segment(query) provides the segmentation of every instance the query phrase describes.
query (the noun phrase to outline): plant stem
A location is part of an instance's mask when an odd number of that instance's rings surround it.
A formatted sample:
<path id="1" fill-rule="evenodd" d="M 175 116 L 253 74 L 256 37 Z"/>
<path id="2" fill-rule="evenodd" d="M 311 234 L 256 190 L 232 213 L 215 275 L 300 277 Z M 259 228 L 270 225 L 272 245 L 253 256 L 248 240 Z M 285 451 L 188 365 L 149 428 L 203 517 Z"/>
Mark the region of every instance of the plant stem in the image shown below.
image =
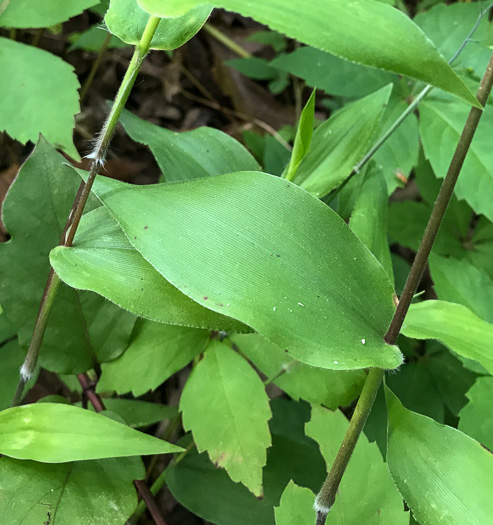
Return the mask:
<path id="1" fill-rule="evenodd" d="M 481 117 L 483 111 L 477 107 L 472 107 L 464 127 L 445 178 L 442 184 L 425 231 L 418 251 L 414 260 L 402 294 L 389 328 L 384 338 L 386 343 L 391 345 L 395 344 L 414 294 L 421 279 L 432 247 L 435 240 L 465 159 Z M 329 511 L 334 503 L 338 488 L 359 436 L 362 431 L 372 407 L 378 390 L 384 375 L 384 369 L 370 369 L 370 371 L 350 422 L 342 443 L 332 467 L 316 500 L 317 518 L 317 525 L 324 525 Z M 493 81 L 493 53 L 481 81 L 477 96 L 478 101 L 484 106 L 492 89 Z"/>
<path id="2" fill-rule="evenodd" d="M 71 246 L 79 223 L 91 190 L 92 185 L 99 169 L 103 165 L 107 150 L 122 111 L 124 107 L 141 65 L 150 48 L 150 43 L 160 21 L 157 17 L 151 16 L 149 19 L 139 44 L 135 47 L 135 51 L 119 89 L 113 105 L 96 142 L 94 150 L 88 157 L 92 159 L 89 175 L 86 183 L 82 183 L 76 196 L 65 227 L 60 244 L 67 246 Z M 33 373 L 37 363 L 49 316 L 60 281 L 56 273 L 51 269 L 42 298 L 32 338 L 25 361 L 21 368 L 19 382 L 11 406 L 16 406 L 20 403 L 26 383 Z"/>
<path id="3" fill-rule="evenodd" d="M 218 29 L 207 22 L 203 27 L 203 29 L 229 49 L 242 58 L 250 58 L 252 57 L 251 53 L 250 53 L 231 39 Z"/>

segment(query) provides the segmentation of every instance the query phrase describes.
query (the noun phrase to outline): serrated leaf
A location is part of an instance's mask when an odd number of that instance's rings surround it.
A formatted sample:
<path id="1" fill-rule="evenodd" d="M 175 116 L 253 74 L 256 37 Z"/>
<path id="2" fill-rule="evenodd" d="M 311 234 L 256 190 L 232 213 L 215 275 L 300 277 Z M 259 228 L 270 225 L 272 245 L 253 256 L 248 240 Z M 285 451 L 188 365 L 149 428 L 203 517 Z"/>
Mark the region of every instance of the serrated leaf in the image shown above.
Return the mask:
<path id="1" fill-rule="evenodd" d="M 478 102 L 462 81 L 453 71 L 420 29 L 400 11 L 382 3 L 369 0 L 351 0 L 343 3 L 338 0 L 312 0 L 308 10 L 304 0 L 293 0 L 287 10 L 284 0 L 220 0 L 215 2 L 206 4 L 238 12 L 304 43 L 358 63 L 387 70 L 422 80 L 452 93 L 477 106 Z M 204 0 L 139 0 L 139 4 L 148 12 L 158 16 L 171 17 L 181 16 L 192 8 L 205 4 Z M 406 35 L 406 46 L 401 46 L 402 35 Z"/>
<path id="2" fill-rule="evenodd" d="M 193 37 L 201 28 L 211 13 L 211 7 L 205 6 L 192 9 L 181 17 L 174 19 L 163 19 L 159 23 L 150 44 L 150 49 L 171 50 L 180 47 Z M 126 43 L 134 45 L 139 44 L 149 17 L 148 13 L 141 9 L 136 0 L 111 0 L 109 9 L 105 15 L 104 20 L 110 32 Z"/>
<path id="3" fill-rule="evenodd" d="M 467 105 L 455 100 L 448 98 L 444 100 L 430 99 L 421 102 L 419 124 L 420 136 L 426 156 L 430 162 L 437 177 L 441 178 L 445 177 L 447 171 L 468 114 L 469 109 Z M 491 148 L 491 131 L 493 124 L 493 105 L 487 103 L 469 149 L 454 191 L 456 196 L 460 199 L 465 199 L 476 213 L 485 215 L 489 220 L 493 220 L 493 202 L 490 197 L 493 193 L 493 152 Z"/>
<path id="4" fill-rule="evenodd" d="M 183 425 L 186 430 L 191 430 L 199 452 L 206 450 L 211 460 L 219 467 L 224 467 L 234 482 L 241 482 L 257 496 L 262 495 L 262 469 L 266 462 L 266 449 L 272 444 L 268 424 L 271 414 L 267 396 L 263 383 L 255 372 L 243 358 L 225 345 L 216 341 L 211 343 L 203 358 L 195 368 L 184 388 L 180 402 L 180 410 L 183 415 Z"/>
<path id="5" fill-rule="evenodd" d="M 419 339 L 436 339 L 461 356 L 478 361 L 484 367 L 493 375 L 493 356 L 491 350 L 491 342 L 493 338 L 493 325 L 479 318 L 465 306 L 438 300 L 430 300 L 411 305 L 405 320 L 401 332 L 408 337 Z"/>
<path id="6" fill-rule="evenodd" d="M 366 376 L 363 371 L 358 370 L 350 371 L 337 371 L 318 368 L 308 366 L 292 358 L 279 348 L 258 334 L 235 335 L 230 338 L 240 351 L 244 355 L 263 373 L 290 396 L 294 399 L 303 399 L 310 402 L 324 405 L 334 410 L 339 406 L 348 406 L 358 395 Z"/>
<path id="7" fill-rule="evenodd" d="M 137 496 L 132 482 L 145 476 L 144 466 L 140 458 L 125 458 L 85 461 L 60 464 L 48 464 L 2 457 L 0 461 L 0 488 L 2 495 L 0 499 L 0 520 L 4 523 L 31 525 L 51 524 L 64 525 L 74 525 L 83 519 L 85 523 L 93 525 L 120 525 L 126 521 L 135 509 L 137 504 Z"/>
<path id="8" fill-rule="evenodd" d="M 401 354 L 397 348 L 385 344 L 383 337 L 393 314 L 392 287 L 385 271 L 336 214 L 320 201 L 288 181 L 266 174 L 251 172 L 242 172 L 178 183 L 136 187 L 105 178 L 96 179 L 93 189 L 118 221 L 132 243 L 152 265 L 174 285 L 201 305 L 244 322 L 301 361 L 321 368 L 348 369 L 374 366 L 393 368 L 401 363 Z"/>
<path id="9" fill-rule="evenodd" d="M 39 403 L 6 409 L 0 412 L 0 453 L 18 459 L 29 459 L 46 463 L 61 463 L 83 460 L 180 452 L 181 448 L 154 437 L 132 429 L 102 415 L 69 405 L 54 403 Z"/>
<path id="10" fill-rule="evenodd" d="M 22 167 L 16 179 L 10 188 L 3 206 L 3 217 L 5 225 L 11 236 L 9 241 L 0 245 L 0 273 L 9 277 L 0 281 L 0 290 L 4 314 L 18 333 L 20 346 L 27 346 L 30 341 L 40 302 L 50 268 L 48 256 L 50 249 L 58 243 L 80 182 L 72 169 L 65 165 L 65 159 L 42 139 L 35 150 Z M 61 284 L 54 302 L 40 354 L 40 365 L 50 370 L 63 373 L 79 373 L 93 368 L 96 362 L 116 358 L 126 347 L 136 318 L 94 294 L 79 293 Z M 86 208 L 91 209 L 97 201 L 92 196 Z"/>
<path id="11" fill-rule="evenodd" d="M 282 495 L 279 507 L 275 507 L 275 513 L 276 525 L 312 525 L 316 520 L 316 513 L 313 507 L 315 496 L 311 490 L 306 488 L 297 486 L 293 481 L 290 481 Z"/>
<path id="12" fill-rule="evenodd" d="M 127 350 L 120 358 L 102 365 L 102 373 L 97 388 L 99 392 L 112 391 L 122 394 L 132 392 L 135 397 L 141 396 L 148 391 L 155 389 L 173 374 L 181 369 L 204 350 L 209 340 L 209 331 L 157 323 L 141 320 L 136 327 L 136 330 Z"/>
<path id="13" fill-rule="evenodd" d="M 300 164 L 293 181 L 309 192 L 321 198 L 334 189 L 347 178 L 356 164 L 367 150 L 384 112 L 391 90 L 392 86 L 388 85 L 380 90 L 358 101 L 348 105 L 332 116 L 315 130 L 312 141 L 310 151 Z"/>
<path id="14" fill-rule="evenodd" d="M 434 525 L 438 523 L 447 523 L 447 525 L 483 525 L 488 522 L 493 514 L 493 456 L 476 441 L 457 430 L 440 424 L 429 418 L 412 412 L 403 407 L 397 398 L 387 388 L 386 392 L 389 420 L 387 461 L 393 479 L 417 520 L 423 525 Z"/>
<path id="15" fill-rule="evenodd" d="M 404 525 L 409 523 L 409 514 L 405 512 L 402 500 L 393 483 L 376 443 L 369 443 L 366 437 L 363 433 L 359 438 L 341 483 L 336 500 L 327 517 L 326 525 L 334 525 L 344 523 L 364 523 L 368 525 Z M 310 422 L 305 425 L 307 435 L 319 442 L 321 452 L 329 469 L 333 462 L 348 426 L 348 421 L 340 411 L 332 412 L 319 406 L 312 406 L 312 416 Z"/>
<path id="16" fill-rule="evenodd" d="M 68 0 L 61 2 L 58 0 L 45 0 L 41 2 L 30 0 L 16 0 L 11 2 L 7 1 L 2 3 L 0 18 L 0 27 L 19 28 L 46 28 L 66 21 L 70 18 L 75 16 L 81 13 L 88 8 L 98 4 L 100 0 Z M 6 7 L 2 6 L 6 3 Z"/>
<path id="17" fill-rule="evenodd" d="M 383 173 L 379 168 L 374 165 L 368 168 L 364 181 L 360 188 L 359 194 L 355 202 L 354 207 L 349 224 L 350 228 L 375 256 L 385 269 L 390 279 L 393 281 L 393 272 L 388 240 L 387 235 L 387 218 L 388 202 L 387 187 Z"/>
<path id="18" fill-rule="evenodd" d="M 128 111 L 124 111 L 120 119 L 126 131 L 133 140 L 148 145 L 154 155 L 167 183 L 245 170 L 259 170 L 259 165 L 245 147 L 233 138 L 217 129 L 206 127 L 201 127 L 188 132 L 176 133 L 141 119 Z"/>
<path id="19" fill-rule="evenodd" d="M 480 377 L 467 393 L 468 403 L 459 413 L 460 418 L 458 428 L 463 432 L 474 438 L 493 451 L 493 419 L 491 416 L 491 400 L 493 397 L 493 377 Z"/>
<path id="20" fill-rule="evenodd" d="M 288 180 L 293 180 L 299 165 L 308 152 L 310 148 L 313 132 L 316 90 L 313 90 L 309 98 L 302 111 L 300 118 L 294 142 L 293 149 L 285 178 Z"/>
<path id="21" fill-rule="evenodd" d="M 60 278 L 70 286 L 79 290 L 90 290 L 99 294 L 132 313 L 153 321 L 175 325 L 238 332 L 250 331 L 249 328 L 235 320 L 207 309 L 193 301 L 172 285 L 147 262 L 132 246 L 116 221 L 105 208 L 101 207 L 83 216 L 74 240 L 74 246 L 70 248 L 56 247 L 50 252 L 50 261 Z"/>
<path id="22" fill-rule="evenodd" d="M 43 134 L 46 139 L 56 147 L 62 149 L 76 160 L 81 160 L 73 142 L 74 115 L 80 112 L 78 92 L 79 83 L 72 66 L 52 54 L 40 49 L 5 38 L 0 38 L 0 69 L 5 80 L 0 84 L 0 130 L 5 131 L 13 138 L 24 144 L 28 141 L 37 142 L 39 134 Z"/>

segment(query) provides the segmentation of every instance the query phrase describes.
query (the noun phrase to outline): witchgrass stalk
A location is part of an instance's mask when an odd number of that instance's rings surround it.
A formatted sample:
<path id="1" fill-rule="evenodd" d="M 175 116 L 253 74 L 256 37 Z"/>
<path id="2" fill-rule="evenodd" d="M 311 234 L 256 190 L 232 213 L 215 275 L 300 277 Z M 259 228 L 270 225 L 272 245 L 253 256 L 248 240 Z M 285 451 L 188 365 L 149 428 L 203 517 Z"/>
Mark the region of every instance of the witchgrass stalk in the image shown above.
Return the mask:
<path id="1" fill-rule="evenodd" d="M 92 161 L 89 172 L 87 182 L 82 182 L 69 215 L 60 244 L 66 246 L 71 246 L 91 190 L 91 188 L 99 169 L 104 163 L 108 147 L 114 133 L 118 121 L 134 83 L 143 61 L 149 51 L 151 42 L 160 20 L 157 16 L 150 16 L 140 41 L 136 46 L 133 56 L 117 93 L 112 107 L 103 127 L 96 140 L 93 150 L 88 156 Z M 11 406 L 19 405 L 27 382 L 32 376 L 36 366 L 50 313 L 60 281 L 58 275 L 51 269 L 42 298 L 31 341 L 25 361 L 20 370 L 20 379 L 12 401 Z"/>
<path id="2" fill-rule="evenodd" d="M 469 114 L 432 211 L 418 251 L 416 255 L 396 310 L 388 330 L 384 338 L 387 343 L 391 345 L 395 344 L 414 294 L 421 279 L 431 250 L 450 200 L 456 183 L 482 114 L 482 109 L 472 107 Z M 315 508 L 317 512 L 317 525 L 324 525 L 328 513 L 332 507 L 341 481 L 359 436 L 362 431 L 372 407 L 377 393 L 385 373 L 384 369 L 372 368 L 369 373 L 343 441 L 330 471 L 315 501 Z M 493 53 L 479 87 L 477 98 L 481 105 L 485 105 L 491 91 L 493 83 Z"/>

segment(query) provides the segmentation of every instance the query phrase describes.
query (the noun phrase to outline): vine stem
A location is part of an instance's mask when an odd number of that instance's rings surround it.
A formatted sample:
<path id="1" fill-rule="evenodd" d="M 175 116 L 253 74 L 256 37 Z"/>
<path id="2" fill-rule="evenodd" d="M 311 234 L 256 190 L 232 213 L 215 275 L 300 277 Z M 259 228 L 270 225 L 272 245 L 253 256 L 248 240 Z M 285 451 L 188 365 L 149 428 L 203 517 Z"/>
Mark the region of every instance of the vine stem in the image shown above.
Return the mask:
<path id="1" fill-rule="evenodd" d="M 437 235 L 456 183 L 482 114 L 483 110 L 472 106 L 468 116 L 445 178 L 442 184 L 421 242 L 396 310 L 384 339 L 387 344 L 391 345 L 395 344 L 415 292 L 424 272 L 430 252 Z M 340 448 L 330 471 L 316 499 L 315 506 L 317 513 L 316 525 L 324 525 L 328 513 L 333 505 L 342 478 L 358 439 L 362 431 L 372 407 L 377 393 L 385 373 L 384 369 L 372 368 L 369 373 Z M 484 106 L 492 89 L 493 81 L 493 53 L 479 87 L 477 94 L 478 101 Z"/>
<path id="2" fill-rule="evenodd" d="M 148 21 L 139 44 L 136 45 L 134 53 L 116 96 L 113 105 L 101 131 L 96 140 L 93 151 L 87 156 L 92 160 L 87 181 L 82 183 L 76 196 L 64 230 L 60 244 L 69 247 L 72 243 L 91 190 L 92 185 L 100 168 L 104 163 L 106 154 L 120 116 L 127 100 L 143 61 L 149 51 L 151 42 L 160 20 L 157 16 L 151 16 Z M 51 268 L 42 298 L 31 341 L 25 361 L 20 370 L 20 379 L 12 401 L 11 406 L 19 405 L 27 382 L 33 374 L 38 360 L 40 348 L 43 340 L 52 306 L 61 280 Z"/>

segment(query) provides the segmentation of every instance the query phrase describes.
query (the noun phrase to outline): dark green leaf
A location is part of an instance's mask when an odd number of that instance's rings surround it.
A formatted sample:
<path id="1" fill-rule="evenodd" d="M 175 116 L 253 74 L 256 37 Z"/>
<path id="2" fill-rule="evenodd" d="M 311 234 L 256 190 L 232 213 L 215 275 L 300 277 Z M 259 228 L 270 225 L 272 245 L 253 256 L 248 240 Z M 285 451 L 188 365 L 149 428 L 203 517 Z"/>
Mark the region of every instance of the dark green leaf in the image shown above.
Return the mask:
<path id="1" fill-rule="evenodd" d="M 131 242 L 157 270 L 178 288 L 202 305 L 242 321 L 303 362 L 324 368 L 347 369 L 374 366 L 393 368 L 401 363 L 401 355 L 397 348 L 384 344 L 383 337 L 393 314 L 392 287 L 384 270 L 336 214 L 316 198 L 289 182 L 267 174 L 244 172 L 198 179 L 181 183 L 136 187 L 105 178 L 95 180 L 94 190 L 119 222 Z"/>

